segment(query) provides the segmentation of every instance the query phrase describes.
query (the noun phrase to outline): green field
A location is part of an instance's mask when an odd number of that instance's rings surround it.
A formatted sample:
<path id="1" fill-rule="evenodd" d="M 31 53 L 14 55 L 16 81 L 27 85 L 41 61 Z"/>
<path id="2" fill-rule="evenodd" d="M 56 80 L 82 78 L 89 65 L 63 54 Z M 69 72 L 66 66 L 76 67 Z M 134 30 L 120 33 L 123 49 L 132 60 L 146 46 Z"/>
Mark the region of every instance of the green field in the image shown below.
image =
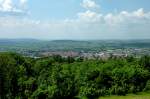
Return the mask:
<path id="1" fill-rule="evenodd" d="M 134 94 L 129 94 L 125 96 L 113 96 L 101 97 L 98 99 L 150 99 L 150 92 L 146 92 L 144 93 L 143 91 L 142 93 Z"/>

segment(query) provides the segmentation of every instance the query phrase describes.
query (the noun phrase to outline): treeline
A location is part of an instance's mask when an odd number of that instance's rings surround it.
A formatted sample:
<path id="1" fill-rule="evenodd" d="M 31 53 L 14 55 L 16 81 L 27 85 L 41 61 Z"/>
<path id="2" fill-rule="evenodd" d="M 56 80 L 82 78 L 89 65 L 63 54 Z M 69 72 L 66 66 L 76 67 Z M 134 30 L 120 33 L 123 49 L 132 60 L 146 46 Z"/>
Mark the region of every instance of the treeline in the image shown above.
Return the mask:
<path id="1" fill-rule="evenodd" d="M 0 53 L 0 99 L 79 99 L 83 97 L 87 97 L 89 99 L 94 99 L 101 96 L 112 95 L 125 95 L 129 93 L 133 93 L 150 90 L 150 56 L 144 56 L 138 59 L 132 57 L 122 58 L 111 58 L 107 60 L 85 60 L 81 58 L 75 59 L 71 57 L 65 58 L 60 57 L 62 56 L 56 56 L 44 58 L 36 59 L 21 56 L 17 54 L 11 53 Z"/>

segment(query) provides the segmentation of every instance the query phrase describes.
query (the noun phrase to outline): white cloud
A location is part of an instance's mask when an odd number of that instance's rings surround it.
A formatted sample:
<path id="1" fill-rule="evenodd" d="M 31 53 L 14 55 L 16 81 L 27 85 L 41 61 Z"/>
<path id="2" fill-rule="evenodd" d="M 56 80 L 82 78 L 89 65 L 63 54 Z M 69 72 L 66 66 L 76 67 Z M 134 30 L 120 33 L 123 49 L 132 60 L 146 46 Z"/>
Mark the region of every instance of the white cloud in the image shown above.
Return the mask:
<path id="1" fill-rule="evenodd" d="M 27 0 L 20 0 L 20 4 L 21 6 L 25 6 L 27 2 Z"/>
<path id="2" fill-rule="evenodd" d="M 136 23 L 141 22 L 150 21 L 150 12 L 144 12 L 144 9 L 142 8 L 138 9 L 137 10 L 132 12 L 123 11 L 119 12 L 121 13 L 115 14 L 110 13 L 104 16 L 104 20 L 107 22 L 105 23 L 114 24 L 129 23 Z"/>
<path id="3" fill-rule="evenodd" d="M 80 20 L 88 22 L 97 22 L 101 20 L 102 15 L 98 13 L 88 10 L 86 12 L 78 13 L 78 16 Z"/>
<path id="4" fill-rule="evenodd" d="M 143 17 L 145 14 L 143 8 L 138 9 L 137 11 L 133 12 L 134 15 L 138 17 Z"/>
<path id="5" fill-rule="evenodd" d="M 94 9 L 99 7 L 99 4 L 98 6 L 94 0 L 83 0 L 83 3 L 82 1 L 81 6 L 87 9 Z"/>
<path id="6" fill-rule="evenodd" d="M 1 6 L 0 9 L 3 11 L 11 11 L 13 7 L 12 6 L 12 1 L 10 0 L 1 0 L 0 5 Z"/>
<path id="7" fill-rule="evenodd" d="M 16 4 L 12 1 L 14 0 L 0 0 L 0 14 L 5 16 L 10 15 L 15 15 L 13 16 L 18 15 L 16 16 L 20 15 L 24 15 L 26 12 L 24 8 L 24 7 L 26 4 L 27 0 L 20 0 L 20 4 L 18 3 Z"/>
<path id="8" fill-rule="evenodd" d="M 95 9 L 99 8 L 99 4 L 98 6 L 94 0 L 83 0 L 82 4 L 81 5 L 82 7 L 86 9 L 86 11 L 85 12 L 81 12 L 77 13 L 78 17 L 78 20 L 86 22 L 93 22 L 91 23 L 101 21 L 102 14 L 97 12 Z"/>

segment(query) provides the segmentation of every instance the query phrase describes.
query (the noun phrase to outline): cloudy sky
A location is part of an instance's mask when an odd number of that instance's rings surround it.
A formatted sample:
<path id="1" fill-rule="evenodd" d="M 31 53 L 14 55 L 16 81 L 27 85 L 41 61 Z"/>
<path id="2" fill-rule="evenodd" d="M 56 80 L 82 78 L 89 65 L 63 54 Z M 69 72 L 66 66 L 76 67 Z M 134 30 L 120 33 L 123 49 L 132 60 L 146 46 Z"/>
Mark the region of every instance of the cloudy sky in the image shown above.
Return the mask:
<path id="1" fill-rule="evenodd" d="M 150 0 L 0 0 L 0 38 L 23 38 L 46 39 L 72 39 L 79 40 L 86 39 L 84 40 L 91 39 L 130 39 L 150 39 Z"/>

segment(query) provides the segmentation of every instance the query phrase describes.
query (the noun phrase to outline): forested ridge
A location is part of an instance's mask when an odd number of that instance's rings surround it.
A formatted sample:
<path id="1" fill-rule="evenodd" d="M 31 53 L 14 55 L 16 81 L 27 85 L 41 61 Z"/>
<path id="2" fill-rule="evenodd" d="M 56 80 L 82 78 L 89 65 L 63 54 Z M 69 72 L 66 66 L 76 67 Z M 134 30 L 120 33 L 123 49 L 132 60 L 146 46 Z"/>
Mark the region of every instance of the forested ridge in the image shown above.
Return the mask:
<path id="1" fill-rule="evenodd" d="M 124 58 L 120 58 L 112 57 L 107 60 L 94 59 L 92 60 L 87 60 L 80 58 L 74 58 L 70 57 L 66 58 L 62 58 L 61 56 L 56 56 L 34 59 L 35 58 L 24 57 L 21 55 L 13 53 L 0 53 L 0 99 L 81 99 L 82 97 L 86 97 L 89 99 L 94 99 L 101 96 L 114 95 L 125 95 L 129 93 L 134 93 L 139 92 L 146 91 L 150 90 L 150 56 L 144 56 L 140 58 L 128 57 Z"/>

